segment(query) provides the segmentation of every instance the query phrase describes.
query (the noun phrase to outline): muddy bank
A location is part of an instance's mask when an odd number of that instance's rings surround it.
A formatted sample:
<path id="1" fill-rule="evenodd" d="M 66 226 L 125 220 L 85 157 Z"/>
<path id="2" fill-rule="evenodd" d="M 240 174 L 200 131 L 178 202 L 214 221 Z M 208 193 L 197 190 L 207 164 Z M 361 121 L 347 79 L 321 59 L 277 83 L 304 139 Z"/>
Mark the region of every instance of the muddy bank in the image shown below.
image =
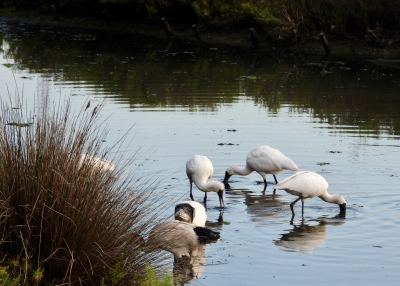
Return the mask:
<path id="1" fill-rule="evenodd" d="M 64 32 L 68 31 L 74 33 L 91 33 L 100 34 L 107 37 L 133 37 L 137 36 L 150 37 L 157 39 L 164 39 L 191 41 L 197 41 L 207 45 L 228 45 L 234 47 L 247 47 L 254 50 L 266 52 L 271 55 L 278 54 L 284 51 L 313 56 L 326 56 L 330 58 L 349 60 L 364 60 L 381 58 L 394 60 L 400 58 L 400 41 L 396 40 L 383 45 L 372 43 L 359 34 L 343 34 L 339 35 L 331 34 L 326 35 L 327 42 L 330 53 L 325 50 L 319 32 L 305 40 L 300 40 L 295 38 L 283 40 L 271 37 L 267 32 L 260 29 L 251 31 L 251 27 L 239 29 L 213 29 L 202 27 L 196 27 L 196 33 L 191 25 L 179 23 L 168 23 L 173 35 L 166 31 L 165 24 L 161 19 L 157 22 L 144 20 L 140 22 L 131 23 L 93 19 L 71 18 L 64 17 L 57 21 L 52 17 L 24 12 L 12 12 L 0 10 L 0 21 L 7 24 L 45 26 Z"/>

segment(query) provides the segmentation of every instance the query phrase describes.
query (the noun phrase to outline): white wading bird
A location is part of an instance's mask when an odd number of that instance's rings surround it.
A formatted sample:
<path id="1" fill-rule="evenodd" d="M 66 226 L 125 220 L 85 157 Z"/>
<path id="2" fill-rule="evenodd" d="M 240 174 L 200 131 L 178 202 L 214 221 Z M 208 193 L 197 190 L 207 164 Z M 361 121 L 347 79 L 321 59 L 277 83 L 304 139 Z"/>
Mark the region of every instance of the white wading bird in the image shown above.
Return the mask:
<path id="1" fill-rule="evenodd" d="M 237 175 L 246 176 L 254 171 L 260 174 L 264 181 L 265 186 L 264 191 L 267 187 L 266 174 L 272 174 L 277 184 L 278 182 L 275 175 L 281 173 L 285 169 L 294 171 L 298 171 L 297 165 L 290 159 L 284 155 L 278 150 L 270 147 L 266 145 L 260 146 L 251 151 L 247 156 L 246 161 L 246 167 L 231 166 L 226 170 L 225 175 L 224 182 L 228 183 L 228 179 L 233 175 Z"/>
<path id="2" fill-rule="evenodd" d="M 80 168 L 84 164 L 88 164 L 92 166 L 93 170 L 93 171 L 97 171 L 101 173 L 110 172 L 114 171 L 115 167 L 115 165 L 111 163 L 111 162 L 104 159 L 101 159 L 91 155 L 85 154 L 81 154 L 80 157 L 78 164 Z"/>
<path id="3" fill-rule="evenodd" d="M 196 226 L 199 226 L 204 227 L 207 219 L 207 215 L 204 206 L 199 203 L 195 201 L 186 201 L 182 203 L 175 206 L 175 219 L 181 221 L 193 224 Z"/>
<path id="4" fill-rule="evenodd" d="M 190 254 L 198 250 L 198 247 L 210 243 L 217 242 L 220 237 L 219 233 L 203 227 L 199 227 L 182 221 L 172 220 L 174 221 L 167 221 L 156 226 L 151 230 L 146 243 L 151 250 L 159 248 L 169 251 L 177 257 L 181 257 L 184 255 L 191 258 Z"/>
<path id="5" fill-rule="evenodd" d="M 341 212 L 346 212 L 346 203 L 345 199 L 341 196 L 336 194 L 331 196 L 327 191 L 328 186 L 328 182 L 324 178 L 318 174 L 314 172 L 308 171 L 302 171 L 284 179 L 284 180 L 274 186 L 277 189 L 281 189 L 295 196 L 299 197 L 289 205 L 292 212 L 292 219 L 295 214 L 293 208 L 294 205 L 297 201 L 302 200 L 302 216 L 304 213 L 304 200 L 308 198 L 319 197 L 324 201 L 330 203 L 338 204 Z"/>
<path id="6" fill-rule="evenodd" d="M 207 196 L 207 192 L 215 192 L 218 194 L 221 208 L 224 207 L 223 196 L 224 186 L 221 182 L 215 181 L 207 181 L 212 177 L 213 173 L 213 166 L 210 160 L 205 156 L 195 155 L 188 160 L 186 164 L 186 173 L 189 179 L 190 183 L 190 196 L 193 202 L 192 187 L 193 182 L 197 187 L 197 188 L 205 193 L 204 200 L 204 205 L 206 205 Z"/>

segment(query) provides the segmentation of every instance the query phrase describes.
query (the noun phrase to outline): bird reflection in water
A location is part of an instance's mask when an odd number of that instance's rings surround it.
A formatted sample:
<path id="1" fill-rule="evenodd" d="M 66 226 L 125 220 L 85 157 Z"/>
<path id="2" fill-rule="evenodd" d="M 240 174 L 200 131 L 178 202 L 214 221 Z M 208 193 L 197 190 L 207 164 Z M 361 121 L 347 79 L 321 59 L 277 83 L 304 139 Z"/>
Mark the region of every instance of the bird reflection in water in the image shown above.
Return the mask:
<path id="1" fill-rule="evenodd" d="M 280 198 L 283 197 L 279 194 L 271 194 L 273 193 L 266 194 L 266 192 L 261 189 L 261 194 L 253 192 L 248 190 L 238 189 L 232 189 L 228 183 L 224 183 L 225 185 L 226 193 L 231 195 L 244 197 L 244 202 L 247 207 L 246 211 L 250 216 L 251 221 L 259 223 L 264 223 L 272 217 L 282 213 L 282 210 L 286 210 L 286 203 L 282 202 Z"/>
<path id="2" fill-rule="evenodd" d="M 279 214 L 280 214 L 285 207 L 285 203 L 280 200 L 281 195 L 273 194 L 268 194 L 262 193 L 261 195 L 252 193 L 245 194 L 245 203 L 247 207 L 246 211 L 251 216 L 251 220 L 255 222 L 264 222 L 270 218 Z"/>
<path id="3" fill-rule="evenodd" d="M 190 256 L 174 257 L 173 272 L 174 279 L 176 279 L 182 285 L 183 285 L 197 279 L 204 273 L 206 262 L 206 258 L 204 248 L 203 246 L 200 246 L 196 249 L 191 249 Z"/>
<path id="4" fill-rule="evenodd" d="M 341 213 L 335 217 L 329 218 L 323 218 L 317 219 L 319 225 L 310 225 L 305 223 L 303 218 L 300 225 L 294 225 L 292 221 L 291 224 L 295 227 L 287 233 L 281 235 L 281 239 L 274 241 L 275 245 L 280 246 L 282 251 L 293 252 L 298 252 L 302 253 L 307 254 L 315 253 L 315 248 L 322 247 L 326 239 L 328 238 L 327 233 L 327 226 L 337 226 L 342 225 L 346 222 L 344 220 L 345 214 Z"/>

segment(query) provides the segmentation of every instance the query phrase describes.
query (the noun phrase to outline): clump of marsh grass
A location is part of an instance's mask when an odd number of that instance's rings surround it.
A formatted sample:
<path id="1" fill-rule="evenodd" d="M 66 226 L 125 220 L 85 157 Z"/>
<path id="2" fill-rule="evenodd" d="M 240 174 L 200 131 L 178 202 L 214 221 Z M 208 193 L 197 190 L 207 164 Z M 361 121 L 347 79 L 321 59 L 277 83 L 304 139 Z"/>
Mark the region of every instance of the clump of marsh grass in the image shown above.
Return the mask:
<path id="1" fill-rule="evenodd" d="M 35 117 L 25 114 L 19 109 L 13 109 L 10 103 L 0 102 L 0 250 L 1 270 L 6 269 L 10 279 L 16 279 L 23 285 L 136 285 L 137 277 L 145 276 L 149 264 L 157 267 L 161 266 L 165 258 L 163 252 L 143 252 L 144 243 L 143 236 L 155 222 L 164 220 L 160 215 L 169 203 L 167 198 L 160 198 L 155 195 L 157 184 L 135 173 L 125 174 L 126 167 L 137 157 L 137 150 L 124 164 L 119 153 L 121 144 L 105 150 L 101 146 L 107 134 L 105 120 L 101 121 L 99 113 L 104 103 L 92 108 L 83 108 L 76 114 L 71 113 L 71 102 L 43 107 Z M 79 163 L 82 154 L 89 154 L 97 157 L 110 159 L 117 166 L 114 171 L 103 173 L 86 161 Z"/>

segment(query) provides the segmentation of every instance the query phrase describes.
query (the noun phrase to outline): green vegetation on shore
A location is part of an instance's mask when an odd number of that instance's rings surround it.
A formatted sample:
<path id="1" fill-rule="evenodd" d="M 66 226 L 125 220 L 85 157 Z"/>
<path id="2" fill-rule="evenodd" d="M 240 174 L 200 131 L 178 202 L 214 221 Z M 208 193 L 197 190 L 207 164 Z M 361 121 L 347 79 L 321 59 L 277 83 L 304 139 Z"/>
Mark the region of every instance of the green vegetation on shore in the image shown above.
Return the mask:
<path id="1" fill-rule="evenodd" d="M 18 1 L 2 1 L 4 7 L 12 7 L 20 11 L 36 11 L 40 14 L 52 17 L 76 17 L 88 20 L 92 19 L 103 20 L 109 25 L 124 22 L 159 22 L 161 17 L 167 17 L 172 24 L 198 25 L 206 29 L 221 28 L 237 29 L 255 27 L 275 39 L 287 39 L 291 41 L 302 41 L 324 31 L 328 31 L 336 33 L 351 33 L 366 37 L 372 42 L 383 43 L 397 41 L 398 37 L 397 33 L 400 27 L 400 2 L 389 0 L 313 0 L 309 1 L 301 0 L 272 0 L 268 1 L 248 0 L 211 1 L 207 0 L 109 0 L 55 0 L 51 1 L 39 0 L 34 2 L 27 0 Z"/>

